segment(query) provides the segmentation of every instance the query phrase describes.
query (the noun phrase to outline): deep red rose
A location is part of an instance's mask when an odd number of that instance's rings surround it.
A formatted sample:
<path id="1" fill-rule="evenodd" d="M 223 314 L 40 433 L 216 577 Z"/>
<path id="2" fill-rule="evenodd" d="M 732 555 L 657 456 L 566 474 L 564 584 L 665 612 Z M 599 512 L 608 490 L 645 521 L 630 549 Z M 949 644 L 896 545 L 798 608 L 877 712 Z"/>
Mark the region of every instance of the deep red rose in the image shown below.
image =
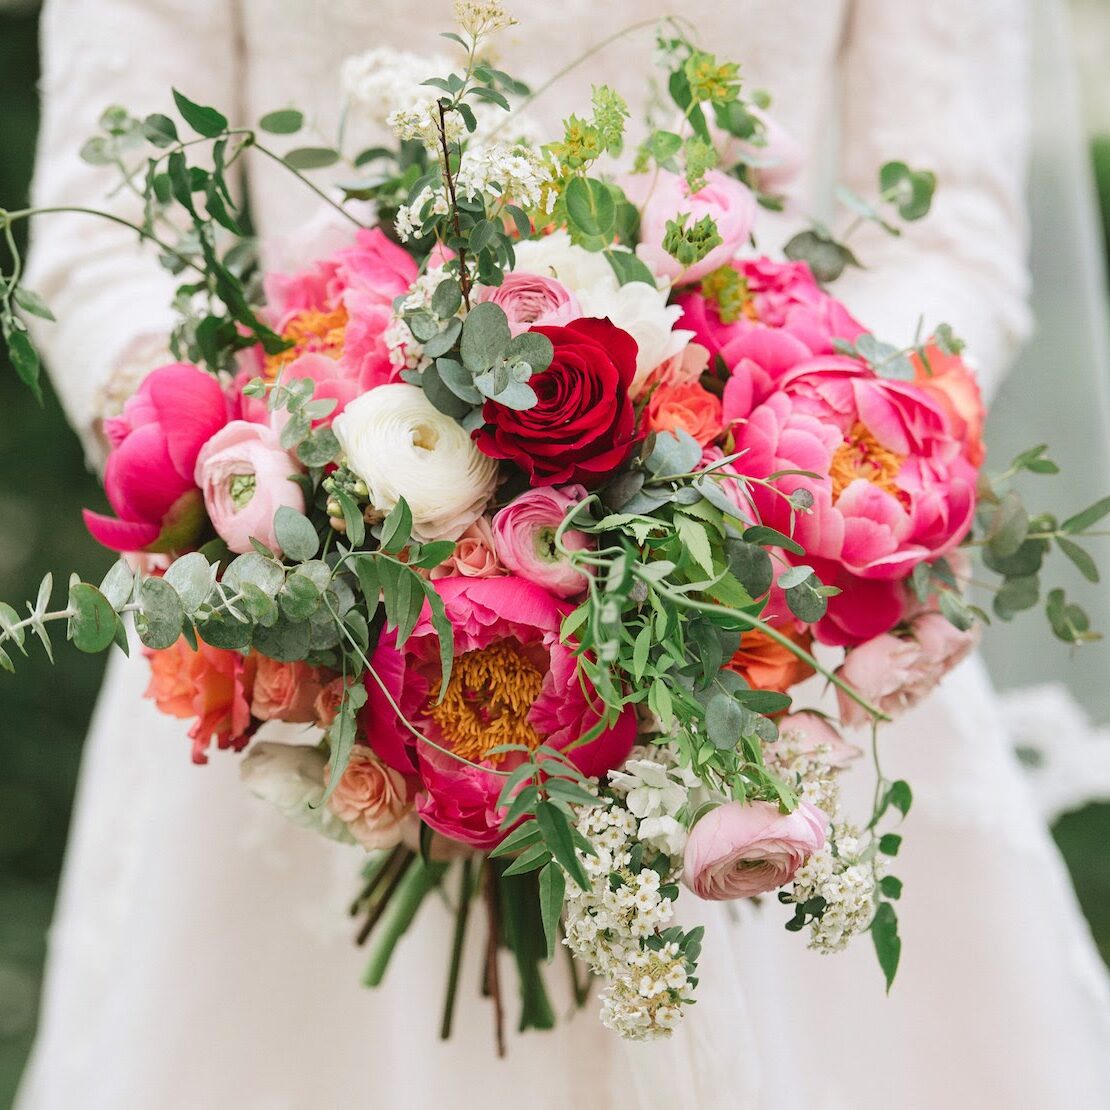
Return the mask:
<path id="1" fill-rule="evenodd" d="M 606 319 L 582 318 L 564 326 L 542 326 L 530 329 L 548 337 L 555 350 L 550 366 L 529 380 L 539 400 L 531 409 L 518 411 L 488 400 L 482 409 L 486 426 L 473 433 L 478 448 L 489 457 L 513 462 L 528 474 L 533 485 L 552 485 L 577 482 L 591 488 L 601 483 L 625 461 L 636 439 L 636 418 L 628 390 L 636 371 L 637 345 L 632 337 Z"/>

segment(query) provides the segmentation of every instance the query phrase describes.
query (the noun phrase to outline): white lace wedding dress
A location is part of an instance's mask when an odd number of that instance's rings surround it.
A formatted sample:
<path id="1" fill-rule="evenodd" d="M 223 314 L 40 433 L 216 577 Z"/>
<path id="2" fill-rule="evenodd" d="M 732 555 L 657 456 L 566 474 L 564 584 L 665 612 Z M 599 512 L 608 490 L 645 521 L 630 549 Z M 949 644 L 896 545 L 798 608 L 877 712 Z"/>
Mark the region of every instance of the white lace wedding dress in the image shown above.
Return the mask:
<path id="1" fill-rule="evenodd" d="M 478 998 L 477 942 L 466 965 L 454 1040 L 436 1042 L 451 917 L 434 898 L 400 946 L 382 989 L 365 992 L 345 906 L 357 882 L 359 856 L 290 825 L 238 785 L 236 756 L 218 754 L 207 768 L 191 766 L 183 726 L 142 701 L 146 664 L 114 659 L 89 742 L 56 924 L 38 1046 L 18 1104 L 21 1110 L 300 1110 L 307 1107 L 600 1107 L 848 1110 L 1011 1107 L 1078 1110 L 1110 1105 L 1110 992 L 1063 867 L 1010 752 L 993 693 L 977 660 L 964 667 L 926 704 L 884 734 L 886 771 L 912 780 L 917 797 L 896 871 L 904 880 L 902 970 L 888 999 L 866 936 L 846 955 L 821 958 L 784 930 L 781 906 L 693 907 L 710 922 L 697 1007 L 670 1043 L 626 1047 L 585 1011 L 550 1032 L 511 1039 L 507 1061 L 494 1058 L 488 1004 Z M 884 337 L 908 339 L 919 311 L 957 327 L 994 381 L 1027 327 L 1023 257 L 1024 15 L 1020 0 L 685 0 L 681 7 L 714 50 L 742 60 L 749 85 L 773 90 L 776 114 L 811 151 L 828 150 L 838 179 L 866 194 L 884 157 L 935 168 L 941 181 L 934 215 L 900 239 L 859 242 L 868 270 L 853 273 L 837 290 Z M 292 103 L 331 125 L 342 57 L 384 43 L 428 53 L 445 45 L 432 34 L 451 25 L 446 0 L 48 0 L 44 14 L 45 108 L 36 197 L 41 204 L 86 203 L 103 195 L 106 180 L 75 157 L 104 105 L 164 111 L 171 86 L 247 120 Z M 87 435 L 105 400 L 154 358 L 167 317 L 167 285 L 128 238 L 82 217 L 55 217 L 37 226 L 33 282 L 61 319 L 49 335 L 50 365 L 75 426 Z M 522 25 L 501 37 L 506 64 L 529 80 L 541 79 L 612 30 L 667 8 L 653 0 L 564 0 L 516 7 Z M 635 97 L 649 73 L 650 33 L 643 32 L 600 53 L 537 104 L 547 122 L 581 100 L 591 82 L 609 81 Z M 267 237 L 294 232 L 311 199 L 293 182 L 254 166 L 253 211 Z"/>

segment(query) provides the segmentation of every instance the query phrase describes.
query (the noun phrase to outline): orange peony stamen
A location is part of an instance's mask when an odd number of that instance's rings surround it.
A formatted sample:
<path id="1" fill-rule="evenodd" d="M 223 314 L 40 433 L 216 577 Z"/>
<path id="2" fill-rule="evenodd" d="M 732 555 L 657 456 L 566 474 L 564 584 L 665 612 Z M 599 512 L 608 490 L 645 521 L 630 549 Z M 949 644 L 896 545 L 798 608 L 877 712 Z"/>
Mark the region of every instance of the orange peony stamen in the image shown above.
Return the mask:
<path id="1" fill-rule="evenodd" d="M 904 457 L 883 446 L 863 423 L 856 422 L 832 457 L 830 475 L 834 503 L 853 481 L 863 479 L 900 499 L 905 495 L 894 482 L 904 461 Z"/>
<path id="2" fill-rule="evenodd" d="M 526 717 L 541 690 L 544 676 L 513 641 L 503 640 L 480 649 L 464 653 L 455 659 L 450 681 L 443 701 L 436 705 L 440 684 L 435 683 L 425 712 L 440 728 L 444 738 L 459 756 L 476 762 L 489 757 L 496 763 L 504 756 L 487 756 L 490 750 L 502 744 L 523 744 L 532 750 L 540 746 L 542 739 Z"/>
<path id="3" fill-rule="evenodd" d="M 266 356 L 264 371 L 266 378 L 273 379 L 283 367 L 305 353 L 316 353 L 337 359 L 342 352 L 348 316 L 345 306 L 341 305 L 332 311 L 306 310 L 299 313 L 289 322 L 282 333 L 282 337 L 293 342 L 294 346 L 276 354 Z"/>

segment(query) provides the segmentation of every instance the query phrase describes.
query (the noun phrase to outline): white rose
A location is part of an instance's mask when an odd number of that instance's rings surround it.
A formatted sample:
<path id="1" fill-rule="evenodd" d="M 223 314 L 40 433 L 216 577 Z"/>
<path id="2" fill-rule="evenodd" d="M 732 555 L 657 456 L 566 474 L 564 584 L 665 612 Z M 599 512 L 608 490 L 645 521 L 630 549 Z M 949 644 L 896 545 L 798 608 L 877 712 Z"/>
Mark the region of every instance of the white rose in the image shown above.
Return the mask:
<path id="1" fill-rule="evenodd" d="M 573 293 L 589 290 L 618 290 L 619 284 L 611 267 L 602 254 L 588 251 L 572 243 L 567 232 L 561 229 L 539 239 L 526 241 L 514 245 L 515 262 L 513 270 L 555 278 Z"/>
<path id="2" fill-rule="evenodd" d="M 275 806 L 282 815 L 300 826 L 312 829 L 331 839 L 346 843 L 354 842 L 345 824 L 327 807 L 312 808 L 319 805 L 325 791 L 324 778 L 327 757 L 318 747 L 307 745 L 293 745 L 263 741 L 252 744 L 240 766 L 241 779 L 254 795 Z"/>
<path id="3" fill-rule="evenodd" d="M 418 386 L 402 383 L 382 385 L 352 401 L 332 423 L 350 468 L 367 486 L 372 506 L 387 513 L 404 497 L 412 512 L 414 534 L 418 540 L 457 539 L 481 514 L 493 492 L 497 479 L 497 464 L 478 450 L 467 431 L 455 420 L 436 409 Z"/>

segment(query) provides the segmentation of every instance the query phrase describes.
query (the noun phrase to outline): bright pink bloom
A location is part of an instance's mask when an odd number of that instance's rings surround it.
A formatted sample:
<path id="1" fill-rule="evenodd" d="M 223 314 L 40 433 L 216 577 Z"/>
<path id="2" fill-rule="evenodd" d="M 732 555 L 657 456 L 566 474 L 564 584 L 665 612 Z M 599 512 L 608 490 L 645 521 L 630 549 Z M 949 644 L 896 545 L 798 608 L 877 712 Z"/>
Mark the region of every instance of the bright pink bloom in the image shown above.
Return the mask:
<path id="1" fill-rule="evenodd" d="M 505 274 L 501 286 L 484 286 L 477 289 L 478 302 L 490 301 L 502 308 L 508 320 L 510 331 L 514 336 L 536 325 L 566 325 L 583 315 L 576 298 L 561 282 L 551 277 L 518 271 Z"/>
<path id="2" fill-rule="evenodd" d="M 193 478 L 196 460 L 202 446 L 228 422 L 228 405 L 217 379 L 193 366 L 177 362 L 154 370 L 143 382 L 136 394 L 128 400 L 121 415 L 105 422 L 105 431 L 112 445 L 105 473 L 105 491 L 118 520 L 86 510 L 83 515 L 88 530 L 99 543 L 115 551 L 161 550 L 178 552 L 197 539 L 204 522 L 200 496 Z"/>
<path id="3" fill-rule="evenodd" d="M 913 384 L 874 377 L 862 364 L 838 356 L 810 361 L 786 375 L 776 391 L 737 430 L 737 449 L 746 451 L 741 465 L 745 473 L 761 478 L 789 468 L 815 472 L 821 479 L 787 475 L 775 484 L 785 494 L 804 487 L 814 496 L 813 511 L 798 516 L 793 535 L 811 558 L 836 562 L 861 579 L 901 580 L 921 561 L 936 559 L 955 548 L 969 529 L 975 506 L 976 474 L 938 405 Z M 783 498 L 757 485 L 752 494 L 764 522 L 786 532 L 791 528 L 790 507 Z"/>
<path id="4" fill-rule="evenodd" d="M 455 659 L 452 678 L 442 702 L 436 702 L 440 671 L 438 643 L 427 606 L 405 646 L 398 652 L 394 634 L 384 635 L 372 659 L 373 668 L 390 694 L 387 698 L 372 675 L 367 676 L 368 701 L 362 720 L 368 743 L 388 765 L 419 780 L 417 807 L 422 819 L 440 833 L 485 849 L 501 840 L 500 817 L 496 802 L 504 780 L 482 768 L 510 769 L 520 760 L 516 753 L 488 758 L 483 752 L 509 740 L 565 748 L 594 727 L 597 718 L 577 679 L 575 657 L 559 639 L 560 622 L 570 608 L 536 585 L 518 577 L 458 578 L 439 579 L 435 584 L 454 632 Z M 628 755 L 636 735 L 635 713 L 630 709 L 596 739 L 573 750 L 574 763 L 587 775 L 599 775 L 621 763 Z M 410 722 L 437 745 L 478 763 L 467 763 L 418 740 L 399 719 L 389 700 L 395 701 Z"/>
<path id="5" fill-rule="evenodd" d="M 749 238 L 757 213 L 757 203 L 751 191 L 736 179 L 715 169 L 706 174 L 704 188 L 691 194 L 682 175 L 665 171 L 654 174 L 635 175 L 624 180 L 625 190 L 631 202 L 641 207 L 640 242 L 636 253 L 655 274 L 684 284 L 696 281 L 732 260 Z M 722 242 L 698 262 L 686 268 L 662 248 L 667 222 L 688 215 L 686 226 L 691 226 L 707 215 L 715 220 Z"/>
<path id="6" fill-rule="evenodd" d="M 828 819 L 822 811 L 803 800 L 792 813 L 782 815 L 777 805 L 762 800 L 748 803 L 729 802 L 714 809 L 700 819 L 690 832 L 684 855 L 683 882 L 698 896 L 707 900 L 729 900 L 750 897 L 781 887 L 792 880 L 796 872 L 812 854 L 824 846 Z"/>
<path id="7" fill-rule="evenodd" d="M 476 577 L 481 578 L 503 576 L 510 572 L 498 559 L 490 519 L 482 515 L 473 522 L 455 542 L 455 550 L 441 564 L 430 571 L 430 578 L 435 579 L 457 576 Z"/>

